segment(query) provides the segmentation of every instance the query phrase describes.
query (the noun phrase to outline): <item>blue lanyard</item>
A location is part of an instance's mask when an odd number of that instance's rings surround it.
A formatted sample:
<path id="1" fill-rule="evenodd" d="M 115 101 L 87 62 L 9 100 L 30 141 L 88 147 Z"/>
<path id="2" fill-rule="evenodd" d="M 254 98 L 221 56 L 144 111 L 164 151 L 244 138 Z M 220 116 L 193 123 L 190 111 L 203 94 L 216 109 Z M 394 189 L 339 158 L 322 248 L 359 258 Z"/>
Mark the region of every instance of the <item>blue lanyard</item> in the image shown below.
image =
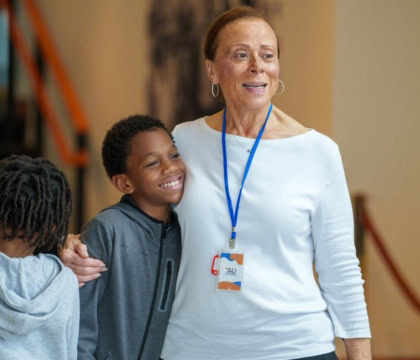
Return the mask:
<path id="1" fill-rule="evenodd" d="M 254 156 L 258 146 L 261 138 L 263 134 L 268 120 L 271 114 L 272 110 L 272 105 L 271 103 L 264 123 L 255 141 L 249 156 L 244 173 L 240 189 L 237 200 L 235 213 L 233 210 L 232 201 L 230 196 L 228 180 L 227 152 L 226 149 L 226 116 L 227 110 L 225 106 L 223 117 L 222 138 L 223 159 L 224 173 L 225 191 L 232 225 L 232 229 L 231 238 L 229 242 L 229 246 L 232 250 L 235 246 L 236 232 L 236 227 L 238 216 L 241 196 L 245 181 L 247 177 Z"/>

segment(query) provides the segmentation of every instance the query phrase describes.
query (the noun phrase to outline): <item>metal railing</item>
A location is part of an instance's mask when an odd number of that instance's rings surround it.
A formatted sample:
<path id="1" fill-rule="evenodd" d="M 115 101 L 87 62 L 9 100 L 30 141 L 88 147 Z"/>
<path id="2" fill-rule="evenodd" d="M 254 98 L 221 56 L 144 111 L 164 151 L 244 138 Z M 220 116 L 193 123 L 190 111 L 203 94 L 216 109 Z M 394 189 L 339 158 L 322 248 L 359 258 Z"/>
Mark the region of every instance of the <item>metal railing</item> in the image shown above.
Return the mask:
<path id="1" fill-rule="evenodd" d="M 420 301 L 416 294 L 406 280 L 401 271 L 388 250 L 384 240 L 375 226 L 371 216 L 368 211 L 366 205 L 366 200 L 364 196 L 359 194 L 353 197 L 353 202 L 355 221 L 355 243 L 359 258 L 363 258 L 364 246 L 365 240 L 368 234 L 370 239 L 371 239 L 381 258 L 384 262 L 392 277 L 400 289 L 402 294 L 413 307 L 416 312 L 420 314 Z"/>
<path id="2" fill-rule="evenodd" d="M 47 66 L 46 70 L 50 70 L 71 119 L 72 126 L 75 132 L 74 147 L 77 149 L 73 152 L 68 142 L 69 138 L 63 131 L 47 91 L 40 69 L 25 40 L 15 14 L 12 0 L 0 0 L 0 8 L 7 11 L 9 23 L 9 34 L 11 42 L 25 69 L 34 91 L 43 119 L 49 128 L 61 159 L 65 164 L 74 167 L 76 171 L 75 201 L 76 205 L 76 227 L 80 229 L 84 221 L 84 194 L 86 166 L 88 162 L 87 139 L 89 128 L 87 118 L 76 95 L 66 71 L 60 60 L 59 56 L 44 20 L 34 0 L 26 0 L 18 3 L 25 8 L 26 15 L 39 45 L 39 54 Z"/>

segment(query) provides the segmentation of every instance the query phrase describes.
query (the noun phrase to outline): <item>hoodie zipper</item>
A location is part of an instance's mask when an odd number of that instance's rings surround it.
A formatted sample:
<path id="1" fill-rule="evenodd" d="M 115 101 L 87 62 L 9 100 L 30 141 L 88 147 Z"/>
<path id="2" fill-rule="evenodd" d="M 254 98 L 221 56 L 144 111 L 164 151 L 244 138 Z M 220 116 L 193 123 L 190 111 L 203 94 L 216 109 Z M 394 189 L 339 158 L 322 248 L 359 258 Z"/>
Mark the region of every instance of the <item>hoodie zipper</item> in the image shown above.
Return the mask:
<path id="1" fill-rule="evenodd" d="M 140 349 L 139 354 L 137 360 L 141 360 L 145 347 L 153 315 L 156 302 L 157 294 L 159 283 L 161 268 L 162 259 L 163 251 L 163 242 L 166 237 L 166 232 L 169 226 L 168 224 L 163 224 L 162 229 L 160 241 L 159 257 L 158 262 L 156 274 L 154 291 L 148 318 L 145 330 Z"/>
<path id="2" fill-rule="evenodd" d="M 171 287 L 173 274 L 174 261 L 171 259 L 167 259 L 166 266 L 166 273 L 164 279 L 165 285 L 162 294 L 160 302 L 159 311 L 162 312 L 166 312 L 167 306 L 167 302 L 169 294 L 169 291 Z"/>

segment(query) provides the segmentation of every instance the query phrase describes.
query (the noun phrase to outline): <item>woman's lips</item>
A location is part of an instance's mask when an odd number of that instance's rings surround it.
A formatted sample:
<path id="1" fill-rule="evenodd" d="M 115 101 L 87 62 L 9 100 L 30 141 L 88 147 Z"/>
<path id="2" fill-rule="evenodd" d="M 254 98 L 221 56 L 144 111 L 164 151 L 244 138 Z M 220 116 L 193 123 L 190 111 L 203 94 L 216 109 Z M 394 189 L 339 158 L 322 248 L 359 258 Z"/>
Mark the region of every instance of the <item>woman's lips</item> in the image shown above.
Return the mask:
<path id="1" fill-rule="evenodd" d="M 242 86 L 246 88 L 248 91 L 256 93 L 261 92 L 263 92 L 265 88 L 267 85 L 267 83 L 259 82 L 252 82 L 248 83 L 244 83 Z"/>

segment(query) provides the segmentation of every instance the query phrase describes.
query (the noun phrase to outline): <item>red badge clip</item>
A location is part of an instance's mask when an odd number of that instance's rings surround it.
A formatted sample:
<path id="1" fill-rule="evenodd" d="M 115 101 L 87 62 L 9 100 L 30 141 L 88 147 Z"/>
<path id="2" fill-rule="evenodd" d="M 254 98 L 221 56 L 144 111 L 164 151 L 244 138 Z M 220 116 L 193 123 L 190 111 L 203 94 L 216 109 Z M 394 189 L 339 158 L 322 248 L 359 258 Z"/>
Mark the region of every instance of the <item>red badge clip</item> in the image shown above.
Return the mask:
<path id="1" fill-rule="evenodd" d="M 213 259 L 211 269 L 211 273 L 216 276 L 217 276 L 219 271 L 213 267 L 215 267 L 215 264 L 216 260 L 219 256 L 220 255 L 215 255 Z"/>

